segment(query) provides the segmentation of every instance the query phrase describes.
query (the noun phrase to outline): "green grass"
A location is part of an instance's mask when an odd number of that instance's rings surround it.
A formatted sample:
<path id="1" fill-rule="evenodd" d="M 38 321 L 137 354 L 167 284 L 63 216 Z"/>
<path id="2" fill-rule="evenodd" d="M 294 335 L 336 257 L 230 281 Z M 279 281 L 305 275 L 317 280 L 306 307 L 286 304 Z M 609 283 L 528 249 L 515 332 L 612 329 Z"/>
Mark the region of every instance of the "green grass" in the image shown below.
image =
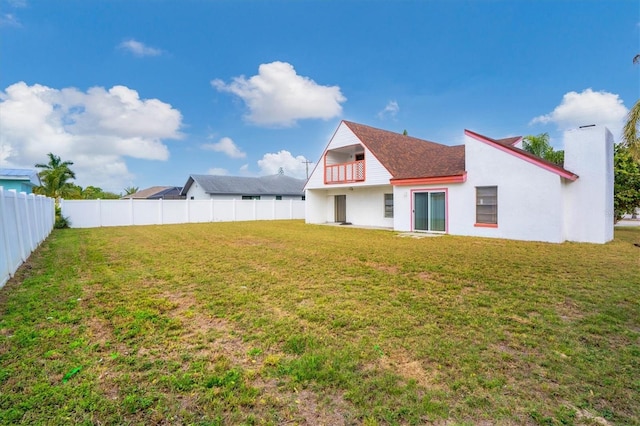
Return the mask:
<path id="1" fill-rule="evenodd" d="M 401 238 L 389 231 L 306 225 L 295 221 L 56 230 L 0 292 L 0 424 L 328 424 L 590 424 L 640 424 L 640 247 L 640 228 L 616 229 L 616 240 L 606 245 L 538 243 L 448 236 L 421 239 Z"/>

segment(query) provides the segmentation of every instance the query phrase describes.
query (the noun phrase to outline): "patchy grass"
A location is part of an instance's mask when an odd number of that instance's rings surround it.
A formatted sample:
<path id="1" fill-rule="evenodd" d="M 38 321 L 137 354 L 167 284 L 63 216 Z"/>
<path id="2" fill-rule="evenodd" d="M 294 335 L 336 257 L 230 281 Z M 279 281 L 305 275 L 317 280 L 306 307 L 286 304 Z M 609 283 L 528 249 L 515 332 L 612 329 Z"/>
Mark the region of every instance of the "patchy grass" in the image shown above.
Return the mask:
<path id="1" fill-rule="evenodd" d="M 307 225 L 297 221 L 56 230 L 0 293 L 0 423 L 95 424 L 335 424 L 640 424 L 640 247 L 640 228 L 617 228 L 615 241 L 607 245 L 535 243 L 447 236 L 421 239 L 398 238 L 394 232 Z"/>

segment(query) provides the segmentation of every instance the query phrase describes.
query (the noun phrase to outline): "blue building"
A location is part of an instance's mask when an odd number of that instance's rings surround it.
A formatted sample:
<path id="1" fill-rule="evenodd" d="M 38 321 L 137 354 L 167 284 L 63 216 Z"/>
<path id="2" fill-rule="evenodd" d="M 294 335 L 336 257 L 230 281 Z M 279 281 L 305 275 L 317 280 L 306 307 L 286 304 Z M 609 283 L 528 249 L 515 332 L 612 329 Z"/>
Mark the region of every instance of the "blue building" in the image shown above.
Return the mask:
<path id="1" fill-rule="evenodd" d="M 10 190 L 15 190 L 18 192 L 32 193 L 34 187 L 40 186 L 41 182 L 39 177 L 37 171 L 28 169 L 16 169 L 0 168 L 0 185 L 5 191 Z"/>

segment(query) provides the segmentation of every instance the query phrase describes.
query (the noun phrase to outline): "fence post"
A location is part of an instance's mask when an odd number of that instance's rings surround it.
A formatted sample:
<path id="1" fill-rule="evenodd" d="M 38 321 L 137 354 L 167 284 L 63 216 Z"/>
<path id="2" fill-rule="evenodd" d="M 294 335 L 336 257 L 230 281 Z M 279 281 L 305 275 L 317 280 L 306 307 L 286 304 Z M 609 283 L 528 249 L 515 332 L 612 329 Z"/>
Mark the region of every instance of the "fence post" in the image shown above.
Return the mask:
<path id="1" fill-rule="evenodd" d="M 159 224 L 162 225 L 163 223 L 163 200 L 161 197 L 158 201 L 159 209 Z"/>
<path id="2" fill-rule="evenodd" d="M 210 222 L 213 222 L 214 220 L 214 200 L 212 197 L 210 200 Z"/>
<path id="3" fill-rule="evenodd" d="M 134 211 L 133 198 L 129 198 L 130 216 L 130 224 L 131 226 L 135 225 Z"/>
<path id="4" fill-rule="evenodd" d="M 191 223 L 190 210 L 190 199 L 186 199 L 185 209 L 186 217 L 186 223 Z"/>
<path id="5" fill-rule="evenodd" d="M 237 221 L 236 210 L 236 200 L 234 197 L 232 205 L 233 221 Z"/>
<path id="6" fill-rule="evenodd" d="M 8 218 L 8 214 L 4 214 L 8 209 L 8 203 L 5 197 L 4 188 L 0 185 L 0 212 L 2 212 L 2 217 L 0 217 L 4 231 L 3 234 L 3 240 L 2 242 L 5 254 L 5 259 L 7 267 L 8 276 L 10 279 L 13 275 L 13 264 L 11 255 L 10 250 L 8 230 L 9 228 Z M 0 283 L 4 286 L 5 277 L 0 277 Z"/>
<path id="7" fill-rule="evenodd" d="M 23 263 L 27 258 L 25 251 L 25 246 L 22 225 L 22 218 L 19 209 L 18 201 L 19 201 L 18 197 L 18 193 L 14 190 L 8 190 L 15 195 L 14 200 L 14 212 L 16 216 L 16 226 L 18 235 L 20 254 Z"/>

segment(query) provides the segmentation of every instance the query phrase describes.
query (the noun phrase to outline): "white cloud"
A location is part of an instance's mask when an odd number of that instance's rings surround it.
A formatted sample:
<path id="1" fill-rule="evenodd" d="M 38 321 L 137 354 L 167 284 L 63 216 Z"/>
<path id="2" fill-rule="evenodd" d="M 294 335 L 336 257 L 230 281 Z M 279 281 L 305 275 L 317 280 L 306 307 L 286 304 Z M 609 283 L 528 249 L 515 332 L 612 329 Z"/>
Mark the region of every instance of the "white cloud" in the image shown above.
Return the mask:
<path id="1" fill-rule="evenodd" d="M 21 27 L 22 25 L 21 23 L 15 14 L 10 13 L 7 13 L 0 15 L 0 27 Z"/>
<path id="2" fill-rule="evenodd" d="M 340 115 L 342 111 L 341 103 L 346 101 L 338 86 L 323 86 L 316 83 L 308 77 L 298 75 L 291 64 L 283 62 L 274 62 L 260 65 L 258 75 L 253 76 L 248 79 L 243 76 L 235 77 L 231 83 L 227 84 L 217 78 L 210 83 L 219 91 L 231 93 L 242 99 L 250 111 L 245 117 L 250 123 L 268 126 L 292 126 L 300 119 L 329 119 Z"/>
<path id="3" fill-rule="evenodd" d="M 395 118 L 400 109 L 398 103 L 395 101 L 389 101 L 383 110 L 381 111 L 377 114 L 378 118 L 383 119 L 387 117 Z"/>
<path id="4" fill-rule="evenodd" d="M 539 123 L 544 124 L 553 123 L 562 131 L 578 127 L 584 125 L 596 124 L 608 127 L 616 137 L 620 135 L 628 110 L 624 105 L 619 95 L 603 91 L 594 91 L 589 88 L 580 93 L 574 91 L 566 93 L 563 97 L 562 102 L 550 113 L 536 117 L 529 124 L 534 124 Z"/>
<path id="5" fill-rule="evenodd" d="M 282 167 L 285 175 L 297 178 L 306 179 L 307 159 L 300 155 L 295 157 L 288 151 L 282 150 L 277 153 L 266 153 L 261 160 L 258 160 L 258 165 L 262 175 L 270 175 L 277 174 Z M 309 166 L 309 173 L 311 173 L 313 166 L 313 162 L 307 166 Z"/>
<path id="6" fill-rule="evenodd" d="M 182 137 L 179 130 L 182 124 L 181 112 L 156 99 L 140 99 L 137 92 L 124 86 L 115 86 L 108 90 L 97 86 L 84 92 L 74 88 L 56 89 L 37 84 L 30 86 L 21 81 L 8 87 L 0 96 L 0 165 L 7 167 L 20 167 L 33 168 L 33 164 L 46 162 L 46 154 L 51 152 L 65 160 L 74 162 L 73 169 L 77 176 L 76 183 L 82 186 L 92 185 L 117 192 L 133 177 L 128 171 L 123 157 L 153 160 L 168 160 L 169 152 L 162 139 L 178 139 Z"/>
<path id="7" fill-rule="evenodd" d="M 207 172 L 207 174 L 212 175 L 222 176 L 223 175 L 228 175 L 228 170 L 223 168 L 217 168 L 213 167 L 215 168 L 210 168 Z"/>
<path id="8" fill-rule="evenodd" d="M 138 57 L 153 56 L 158 56 L 164 52 L 160 49 L 147 46 L 143 43 L 133 39 L 132 39 L 121 42 L 118 46 L 119 48 L 127 51 Z"/>
<path id="9" fill-rule="evenodd" d="M 232 139 L 227 137 L 222 137 L 218 143 L 203 144 L 201 147 L 206 150 L 211 150 L 215 152 L 221 152 L 225 154 L 231 158 L 246 158 L 246 153 L 242 152 L 235 144 Z"/>

